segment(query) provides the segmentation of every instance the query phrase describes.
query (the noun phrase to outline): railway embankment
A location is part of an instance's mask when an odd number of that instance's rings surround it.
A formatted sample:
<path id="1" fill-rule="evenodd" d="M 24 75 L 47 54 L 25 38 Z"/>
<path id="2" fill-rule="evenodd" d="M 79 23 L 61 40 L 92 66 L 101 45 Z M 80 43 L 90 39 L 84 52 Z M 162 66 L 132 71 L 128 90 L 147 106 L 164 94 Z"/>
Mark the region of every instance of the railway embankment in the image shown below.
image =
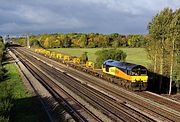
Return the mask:
<path id="1" fill-rule="evenodd" d="M 35 117 L 35 121 L 51 122 L 56 121 L 64 121 L 72 119 L 72 117 L 66 112 L 65 111 L 62 106 L 58 105 L 56 101 L 54 100 L 52 96 L 43 86 L 31 73 L 17 57 L 10 51 L 9 52 L 10 56 L 13 57 L 14 61 L 23 82 L 23 83 L 28 91 L 29 92 L 30 92 L 33 98 L 35 98 L 34 102 L 38 105 L 34 106 L 30 106 L 35 109 L 35 113 L 37 117 Z M 33 113 L 33 110 L 30 109 L 29 113 Z M 25 115 L 25 120 L 28 120 L 28 117 L 27 119 Z M 61 114 L 56 114 L 59 113 Z M 21 111 L 20 113 L 22 113 Z"/>
<path id="2" fill-rule="evenodd" d="M 43 115 L 41 108 L 37 100 L 36 96 L 35 96 L 27 89 L 26 88 L 24 83 L 18 71 L 18 69 L 16 65 L 15 66 L 15 61 L 9 54 L 5 54 L 3 62 L 3 69 L 4 73 L 3 80 L 0 81 L 0 121 L 31 121 L 40 120 L 39 117 Z"/>
<path id="3" fill-rule="evenodd" d="M 57 81 L 53 78 L 47 73 L 46 73 L 39 68 L 37 67 L 41 66 L 41 64 L 38 66 L 33 63 L 37 63 L 37 61 L 32 61 L 32 58 L 30 62 L 29 58 L 32 56 L 26 58 L 21 54 L 17 51 L 13 50 L 14 54 L 16 54 L 19 58 L 32 73 L 43 85 L 54 97 L 57 101 L 56 103 L 61 103 L 62 99 L 65 98 L 63 99 L 67 100 L 62 102 L 66 110 L 68 109 L 71 115 L 79 121 L 99 121 L 99 116 L 102 120 L 106 119 L 105 121 L 109 119 L 107 117 L 90 106 L 89 105 L 89 104 L 85 102 L 84 103 L 82 99 L 69 90 L 64 86 L 59 83 L 56 86 Z M 93 115 L 91 111 L 95 112 L 97 114 Z M 40 68 L 44 67 L 47 67 L 44 63 L 43 66 Z M 72 97 L 68 97 L 72 95 L 74 100 L 72 100 Z M 58 97 L 59 95 L 63 97 L 63 98 Z M 83 114 L 79 116 L 79 113 Z M 68 101 L 68 104 L 66 104 L 67 102 L 65 101 Z M 73 108 L 69 107 L 71 106 L 73 106 Z M 68 95 L 65 95 L 67 92 Z M 98 117 L 97 119 L 97 115 L 98 113 Z M 81 103 L 78 102 L 81 101 Z M 63 91 L 66 91 L 66 93 L 65 92 Z M 65 93 L 65 94 L 61 94 L 64 93 Z M 70 103 L 70 106 L 69 105 Z M 69 119 L 68 120 L 69 122 Z"/>

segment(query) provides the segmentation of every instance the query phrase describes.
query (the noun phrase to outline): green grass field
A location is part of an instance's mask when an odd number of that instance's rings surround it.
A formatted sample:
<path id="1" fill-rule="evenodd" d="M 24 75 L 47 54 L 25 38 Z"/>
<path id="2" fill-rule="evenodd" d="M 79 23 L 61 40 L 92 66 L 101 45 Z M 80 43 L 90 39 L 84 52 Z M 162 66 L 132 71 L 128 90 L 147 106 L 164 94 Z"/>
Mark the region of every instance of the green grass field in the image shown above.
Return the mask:
<path id="1" fill-rule="evenodd" d="M 144 48 L 118 48 L 124 51 L 125 53 L 126 51 L 127 56 L 126 61 L 132 63 L 140 64 L 147 67 L 148 65 L 149 63 L 150 65 L 150 61 L 147 57 L 147 54 Z M 49 49 L 52 51 L 61 52 L 61 53 L 69 55 L 74 56 L 80 57 L 83 52 L 88 52 L 88 56 L 89 60 L 96 62 L 94 61 L 96 61 L 96 57 L 95 52 L 102 49 L 103 48 L 57 48 L 55 49 Z"/>

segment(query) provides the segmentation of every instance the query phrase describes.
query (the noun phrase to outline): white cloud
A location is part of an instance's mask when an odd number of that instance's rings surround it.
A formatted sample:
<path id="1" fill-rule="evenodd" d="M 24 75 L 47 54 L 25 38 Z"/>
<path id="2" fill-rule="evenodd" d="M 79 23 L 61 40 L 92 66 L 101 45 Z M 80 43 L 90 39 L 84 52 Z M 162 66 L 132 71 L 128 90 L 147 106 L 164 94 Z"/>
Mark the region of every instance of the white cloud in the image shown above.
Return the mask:
<path id="1" fill-rule="evenodd" d="M 135 14 L 141 14 L 143 13 L 143 9 L 151 11 L 151 10 L 153 11 L 157 11 L 162 9 L 166 7 L 169 7 L 175 9 L 173 8 L 177 8 L 180 7 L 180 0 L 79 0 L 82 1 L 87 4 L 94 4 L 101 5 L 108 8 L 108 9 L 121 12 L 125 12 Z"/>
<path id="2" fill-rule="evenodd" d="M 49 30 L 50 31 L 58 29 L 63 29 L 82 28 L 88 26 L 83 22 L 77 18 L 73 16 L 72 17 L 68 17 L 62 13 L 57 11 L 58 12 L 55 12 L 45 6 L 41 7 L 36 7 L 24 4 L 19 4 L 15 11 L 10 11 L 7 13 L 14 16 L 12 16 L 12 20 L 10 20 L 10 22 L 3 24 L 0 23 L 0 32 L 11 32 L 15 31 L 19 32 L 28 31 L 42 31 L 43 33 L 43 29 L 45 31 Z M 19 18 L 19 21 L 22 21 L 16 23 L 13 19 L 15 18 Z M 0 13 L 2 14 L 1 10 Z"/>
<path id="3" fill-rule="evenodd" d="M 180 0 L 31 0 L 27 1 L 23 0 L 1 0 L 0 9 L 0 17 L 1 15 L 0 24 L 0 33 L 21 32 L 27 31 L 30 32 L 55 32 L 53 31 L 60 32 L 66 31 L 83 32 L 93 32 L 93 31 L 101 33 L 109 33 L 113 32 L 122 33 L 145 33 L 146 31 L 147 25 L 151 20 L 153 16 L 165 7 L 169 7 L 174 9 L 179 8 L 180 4 Z"/>

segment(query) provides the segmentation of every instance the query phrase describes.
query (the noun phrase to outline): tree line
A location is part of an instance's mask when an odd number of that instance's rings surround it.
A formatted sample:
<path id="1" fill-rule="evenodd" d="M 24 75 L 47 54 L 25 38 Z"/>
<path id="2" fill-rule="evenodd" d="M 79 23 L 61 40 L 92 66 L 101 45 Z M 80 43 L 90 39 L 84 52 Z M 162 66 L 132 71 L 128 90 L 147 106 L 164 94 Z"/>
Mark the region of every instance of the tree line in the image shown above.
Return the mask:
<path id="1" fill-rule="evenodd" d="M 107 47 L 115 47 L 113 48 L 120 47 L 145 47 L 147 44 L 146 35 L 122 35 L 117 33 L 107 34 L 91 33 L 85 34 L 87 33 L 69 33 L 65 34 L 61 33 L 60 34 L 56 33 L 57 34 L 43 34 L 34 36 L 30 36 L 30 45 L 38 45 L 44 48 L 69 48 L 73 47 L 86 48 Z M 26 42 L 26 38 L 19 38 L 18 41 L 21 45 L 27 45 Z"/>
<path id="2" fill-rule="evenodd" d="M 165 90 L 170 92 L 168 93 L 171 94 L 171 88 L 176 86 L 178 89 L 176 90 L 179 90 L 180 80 L 180 9 L 178 9 L 174 11 L 173 10 L 169 8 L 165 8 L 159 13 L 155 15 L 150 23 L 149 22 L 148 28 L 149 32 L 148 37 L 148 43 L 147 50 L 149 58 L 152 60 L 152 65 L 150 69 L 152 72 L 157 74 L 160 75 L 159 79 L 154 82 L 159 81 L 159 88 L 160 92 L 162 90 L 162 86 L 165 82 L 165 80 L 169 80 L 166 85 L 170 87 Z M 152 76 L 154 77 L 154 78 L 158 76 L 156 75 Z M 167 78 L 165 79 L 164 78 L 165 76 Z"/>

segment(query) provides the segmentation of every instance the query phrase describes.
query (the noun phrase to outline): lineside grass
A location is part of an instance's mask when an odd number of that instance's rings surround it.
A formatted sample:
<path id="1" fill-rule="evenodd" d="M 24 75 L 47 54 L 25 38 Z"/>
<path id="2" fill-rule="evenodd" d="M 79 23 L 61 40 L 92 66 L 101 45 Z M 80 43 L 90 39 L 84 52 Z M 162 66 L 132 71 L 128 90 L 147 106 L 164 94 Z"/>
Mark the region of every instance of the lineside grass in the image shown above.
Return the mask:
<path id="1" fill-rule="evenodd" d="M 0 81 L 0 121 L 7 121 L 23 122 L 28 121 L 37 122 L 38 120 L 38 116 L 40 111 L 37 110 L 41 109 L 37 107 L 39 106 L 35 106 L 34 101 L 35 101 L 31 94 L 26 89 L 23 83 L 16 67 L 15 64 L 4 64 L 3 66 L 5 69 L 5 77 L 3 81 Z"/>
<path id="2" fill-rule="evenodd" d="M 150 61 L 147 57 L 147 54 L 144 48 L 118 48 L 124 51 L 125 53 L 126 51 L 127 56 L 126 61 L 132 63 L 139 64 L 147 67 L 148 65 L 149 63 L 150 65 Z M 49 49 L 52 51 L 60 52 L 67 55 L 75 56 L 79 57 L 81 56 L 83 52 L 88 52 L 88 56 L 89 60 L 93 61 L 94 62 L 96 61 L 96 57 L 95 52 L 102 49 L 103 48 L 56 48 L 54 49 Z"/>

